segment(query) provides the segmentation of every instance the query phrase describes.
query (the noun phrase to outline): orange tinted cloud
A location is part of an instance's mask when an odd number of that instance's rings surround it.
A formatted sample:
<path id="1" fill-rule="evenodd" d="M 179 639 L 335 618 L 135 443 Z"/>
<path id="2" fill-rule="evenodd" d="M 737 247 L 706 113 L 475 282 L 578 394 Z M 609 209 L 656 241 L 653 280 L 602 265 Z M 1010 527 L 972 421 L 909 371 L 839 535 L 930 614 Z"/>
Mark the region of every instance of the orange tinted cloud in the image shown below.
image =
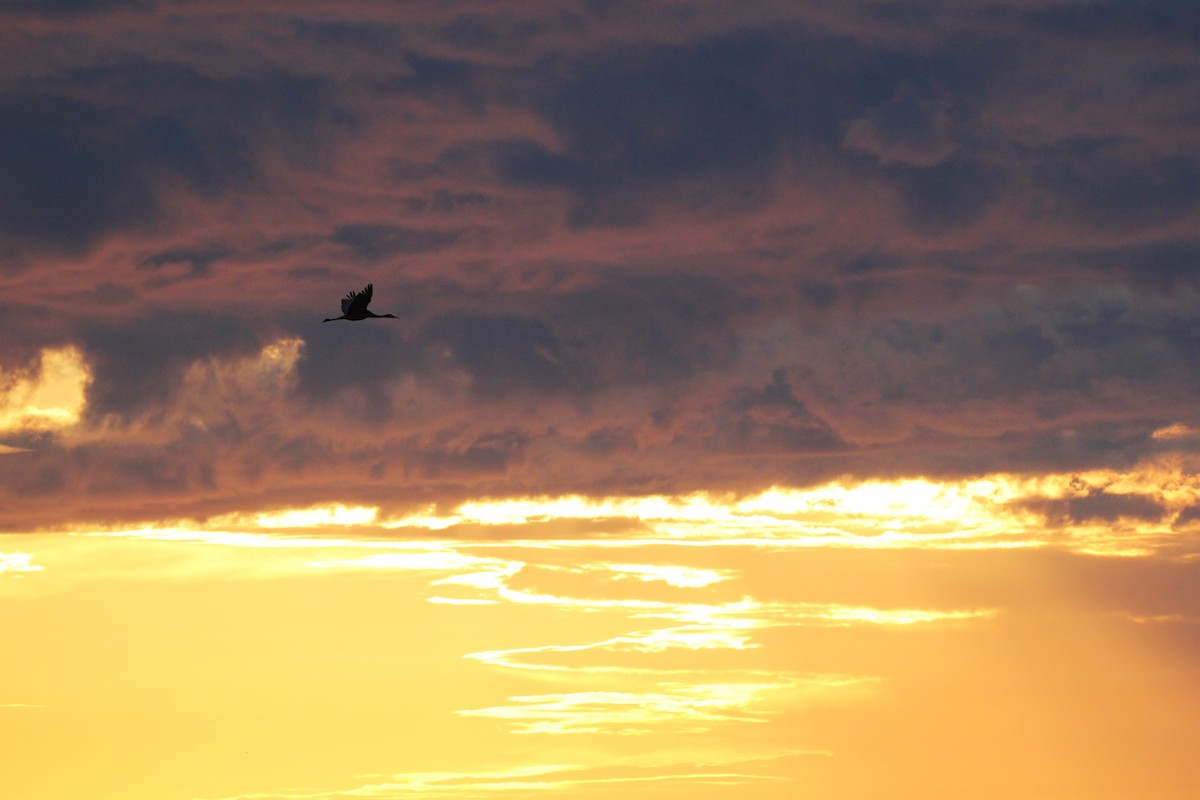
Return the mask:
<path id="1" fill-rule="evenodd" d="M 1120 467 L 1164 452 L 1191 453 L 1194 439 L 1157 432 L 1194 424 L 1193 287 L 1200 169 L 1186 110 L 1194 98 L 1187 24 L 1175 10 L 1061 13 L 1017 4 L 980 26 L 950 6 L 908 14 L 696 2 L 683 20 L 666 7 L 474 7 L 346 5 L 335 19 L 309 5 L 232 16 L 207 2 L 150 13 L 138 3 L 6 8 L 0 124 L 6 329 L 0 336 L 3 375 L 36 373 L 41 352 L 75 353 L 84 394 L 76 424 L 6 423 L 0 484 L 19 524 L 66 521 L 88 507 L 100 516 L 153 519 L 170 507 L 198 517 L 236 511 L 248 494 L 262 510 L 314 502 L 451 504 L 479 496 L 744 492 L 851 477 L 948 476 Z M 394 322 L 320 326 L 344 293 L 371 282 Z"/>

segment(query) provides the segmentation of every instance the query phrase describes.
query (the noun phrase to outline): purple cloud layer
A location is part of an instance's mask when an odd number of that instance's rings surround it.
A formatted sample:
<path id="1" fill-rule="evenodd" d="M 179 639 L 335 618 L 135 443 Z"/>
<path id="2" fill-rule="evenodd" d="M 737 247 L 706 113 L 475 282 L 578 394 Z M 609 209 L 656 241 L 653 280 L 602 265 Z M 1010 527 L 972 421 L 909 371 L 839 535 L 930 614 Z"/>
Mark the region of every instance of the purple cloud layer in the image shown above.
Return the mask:
<path id="1" fill-rule="evenodd" d="M 892 3 L 344 3 L 317 3 L 0 2 L 0 279 L 4 286 L 0 376 L 30 374 L 42 348 L 75 345 L 93 373 L 84 420 L 69 434 L 11 430 L 0 442 L 26 450 L 0 455 L 0 486 L 14 526 L 64 519 L 213 513 L 235 507 L 355 499 L 397 506 L 483 494 L 738 491 L 852 475 L 952 475 L 1123 466 L 1192 441 L 1151 437 L 1163 425 L 1195 422 L 1200 332 L 1200 18 L 1190 2 L 909 2 Z M 346 292 L 374 282 L 373 309 L 402 319 L 321 325 Z M 287 369 L 260 354 L 279 341 L 300 348 Z"/>

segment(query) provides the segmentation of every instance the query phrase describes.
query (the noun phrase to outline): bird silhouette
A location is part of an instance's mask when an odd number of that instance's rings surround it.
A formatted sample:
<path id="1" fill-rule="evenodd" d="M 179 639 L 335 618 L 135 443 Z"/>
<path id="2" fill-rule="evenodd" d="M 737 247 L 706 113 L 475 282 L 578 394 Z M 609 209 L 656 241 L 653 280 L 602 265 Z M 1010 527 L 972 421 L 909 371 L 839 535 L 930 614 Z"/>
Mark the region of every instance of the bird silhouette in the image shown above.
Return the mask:
<path id="1" fill-rule="evenodd" d="M 339 320 L 343 319 L 353 321 L 363 320 L 369 318 L 398 318 L 391 314 L 377 315 L 367 309 L 373 294 L 373 284 L 367 284 L 365 288 L 358 292 L 351 291 L 341 300 L 342 316 L 324 319 L 323 322 Z"/>

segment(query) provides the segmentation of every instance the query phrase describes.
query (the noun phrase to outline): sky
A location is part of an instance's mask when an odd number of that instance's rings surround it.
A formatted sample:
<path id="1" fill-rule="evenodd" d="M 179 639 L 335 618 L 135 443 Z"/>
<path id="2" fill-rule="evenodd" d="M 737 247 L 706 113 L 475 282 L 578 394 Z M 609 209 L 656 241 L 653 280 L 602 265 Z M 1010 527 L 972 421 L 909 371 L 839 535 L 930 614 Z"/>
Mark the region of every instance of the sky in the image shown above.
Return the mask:
<path id="1" fill-rule="evenodd" d="M 1054 798 L 1196 797 L 1200 646 L 1200 12 L 1191 0 L 571 1 L 0 0 L 0 642 L 1 795 L 19 800 L 348 800 L 352 798 Z M 369 283 L 378 320 L 322 322 Z"/>

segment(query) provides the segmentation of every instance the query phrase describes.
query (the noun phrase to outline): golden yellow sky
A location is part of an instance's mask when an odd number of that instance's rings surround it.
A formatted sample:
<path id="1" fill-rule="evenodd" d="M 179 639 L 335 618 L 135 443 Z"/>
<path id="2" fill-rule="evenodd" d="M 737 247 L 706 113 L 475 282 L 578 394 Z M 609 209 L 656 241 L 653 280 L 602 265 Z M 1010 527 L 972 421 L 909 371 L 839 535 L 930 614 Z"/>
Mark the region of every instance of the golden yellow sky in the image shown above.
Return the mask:
<path id="1" fill-rule="evenodd" d="M 0 634 L 9 655 L 0 662 L 0 729 L 7 750 L 0 795 L 27 800 L 243 800 L 272 798 L 735 797 L 790 798 L 1186 798 L 1200 788 L 1200 769 L 1189 754 L 1199 731 L 1200 678 L 1193 667 L 1200 625 L 1193 530 L 1158 530 L 1152 525 L 1050 527 L 1011 505 L 1021 491 L 1069 490 L 1069 476 L 1042 478 L 1036 488 L 1008 475 L 955 484 L 913 481 L 770 492 L 737 501 L 704 496 L 476 502 L 440 513 L 388 519 L 372 508 L 320 507 L 124 529 L 95 527 L 5 536 L 0 542 Z M 1169 475 L 1148 472 L 1108 476 L 1112 485 L 1167 484 Z M 1183 481 L 1180 504 L 1197 488 Z"/>

